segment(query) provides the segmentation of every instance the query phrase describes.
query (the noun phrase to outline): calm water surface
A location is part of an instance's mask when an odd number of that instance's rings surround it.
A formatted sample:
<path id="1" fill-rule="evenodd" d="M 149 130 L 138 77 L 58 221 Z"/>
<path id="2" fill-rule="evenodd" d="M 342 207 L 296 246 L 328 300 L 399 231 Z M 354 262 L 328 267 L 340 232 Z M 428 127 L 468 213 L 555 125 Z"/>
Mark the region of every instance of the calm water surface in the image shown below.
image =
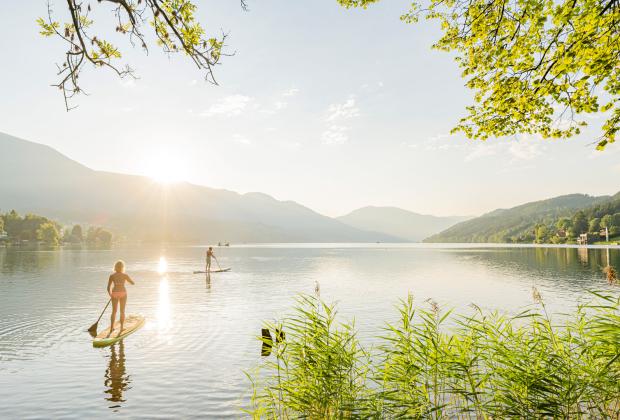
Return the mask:
<path id="1" fill-rule="evenodd" d="M 472 302 L 482 307 L 513 313 L 532 304 L 531 287 L 537 286 L 552 312 L 565 312 L 589 297 L 586 290 L 607 288 L 600 270 L 609 263 L 620 267 L 620 249 L 394 245 L 263 245 L 215 249 L 221 263 L 234 269 L 228 273 L 213 274 L 210 279 L 191 272 L 201 269 L 206 247 L 157 247 L 133 249 L 32 251 L 0 248 L 0 418 L 84 418 L 117 416 L 142 418 L 199 417 L 243 417 L 240 407 L 248 403 L 250 385 L 243 372 L 257 366 L 260 361 L 260 343 L 256 340 L 263 320 L 275 320 L 289 313 L 297 293 L 311 293 L 319 280 L 323 299 L 337 302 L 342 318 L 354 317 L 363 341 L 380 331 L 385 322 L 396 319 L 394 304 L 411 292 L 422 306 L 427 297 L 464 313 Z M 105 289 L 112 265 L 121 257 L 137 285 L 128 287 L 128 313 L 143 313 L 147 319 L 145 327 L 115 346 L 95 350 L 85 329 L 94 322 L 107 301 Z M 100 329 L 109 325 L 108 311 L 100 323 Z"/>

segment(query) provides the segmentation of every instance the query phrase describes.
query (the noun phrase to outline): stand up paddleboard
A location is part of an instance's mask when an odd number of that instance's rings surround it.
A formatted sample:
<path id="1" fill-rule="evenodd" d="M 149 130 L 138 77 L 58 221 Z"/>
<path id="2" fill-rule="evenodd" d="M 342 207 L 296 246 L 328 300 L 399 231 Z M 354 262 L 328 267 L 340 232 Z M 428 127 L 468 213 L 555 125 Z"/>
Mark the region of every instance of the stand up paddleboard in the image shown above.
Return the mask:
<path id="1" fill-rule="evenodd" d="M 231 270 L 231 268 L 225 268 L 223 269 L 212 270 L 206 271 L 195 271 L 192 273 L 196 274 L 200 274 L 213 273 L 227 272 Z"/>
<path id="2" fill-rule="evenodd" d="M 93 347 L 104 347 L 109 346 L 119 341 L 141 328 L 145 322 L 145 318 L 143 315 L 131 314 L 126 316 L 122 331 L 119 336 L 120 325 L 120 321 L 115 322 L 114 327 L 111 334 L 109 334 L 111 328 L 107 328 L 98 334 L 93 340 Z"/>

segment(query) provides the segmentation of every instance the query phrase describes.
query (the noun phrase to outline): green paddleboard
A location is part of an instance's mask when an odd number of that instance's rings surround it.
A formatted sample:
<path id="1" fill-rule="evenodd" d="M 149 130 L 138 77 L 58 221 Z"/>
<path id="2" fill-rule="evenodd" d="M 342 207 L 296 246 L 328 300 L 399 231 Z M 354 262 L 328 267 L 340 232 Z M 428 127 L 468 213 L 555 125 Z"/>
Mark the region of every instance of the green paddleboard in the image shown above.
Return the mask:
<path id="1" fill-rule="evenodd" d="M 143 315 L 135 314 L 131 314 L 126 316 L 122 331 L 119 336 L 120 326 L 120 321 L 115 322 L 114 327 L 110 335 L 110 327 L 107 328 L 99 333 L 93 340 L 93 347 L 104 347 L 109 346 L 117 342 L 141 328 L 145 322 L 145 318 Z"/>

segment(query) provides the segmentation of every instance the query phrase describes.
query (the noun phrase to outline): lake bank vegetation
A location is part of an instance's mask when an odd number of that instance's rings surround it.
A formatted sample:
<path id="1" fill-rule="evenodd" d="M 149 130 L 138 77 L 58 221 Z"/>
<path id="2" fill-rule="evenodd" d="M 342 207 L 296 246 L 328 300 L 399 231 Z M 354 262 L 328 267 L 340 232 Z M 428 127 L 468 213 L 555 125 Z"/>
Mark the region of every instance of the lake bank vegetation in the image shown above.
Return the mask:
<path id="1" fill-rule="evenodd" d="M 382 335 L 375 340 L 378 344 L 369 351 L 361 344 L 353 322 L 338 323 L 335 308 L 314 297 L 300 296 L 294 315 L 277 325 L 268 325 L 272 329 L 278 328 L 286 331 L 286 339 L 278 343 L 263 338 L 274 355 L 264 359 L 259 371 L 248 375 L 253 385 L 252 405 L 246 412 L 257 418 L 489 418 L 620 418 L 620 295 L 616 293 L 594 293 L 592 304 L 579 306 L 573 314 L 557 318 L 549 316 L 539 292 L 534 287 L 533 296 L 538 308 L 512 316 L 485 311 L 473 305 L 470 314 L 459 315 L 444 311 L 431 300 L 418 309 L 411 295 L 398 306 L 399 322 L 386 326 Z M 609 283 L 617 283 L 616 270 L 606 270 Z"/>
<path id="2" fill-rule="evenodd" d="M 32 245 L 41 244 L 47 246 L 51 246 L 66 245 L 70 244 L 77 245 L 100 246 L 107 247 L 111 246 L 113 238 L 112 234 L 104 228 L 93 226 L 88 227 L 85 234 L 81 225 L 65 226 L 46 217 L 34 214 L 26 214 L 22 216 L 14 210 L 8 212 L 0 215 L 0 243 L 11 245 Z"/>

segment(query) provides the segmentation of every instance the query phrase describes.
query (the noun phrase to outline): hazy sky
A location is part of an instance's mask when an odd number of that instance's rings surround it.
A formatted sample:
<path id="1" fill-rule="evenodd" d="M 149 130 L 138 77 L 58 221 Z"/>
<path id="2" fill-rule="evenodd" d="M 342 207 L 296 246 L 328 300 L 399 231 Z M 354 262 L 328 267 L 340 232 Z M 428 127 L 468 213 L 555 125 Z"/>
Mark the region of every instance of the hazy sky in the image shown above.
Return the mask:
<path id="1" fill-rule="evenodd" d="M 394 205 L 418 212 L 442 215 L 472 215 L 566 193 L 610 194 L 620 190 L 620 144 L 611 146 L 605 153 L 593 152 L 599 119 L 579 138 L 558 141 L 527 138 L 478 142 L 447 134 L 472 99 L 450 55 L 429 48 L 439 32 L 431 22 L 406 25 L 398 20 L 409 1 L 388 0 L 365 11 L 344 10 L 333 0 L 249 0 L 250 12 L 243 12 L 235 0 L 197 1 L 200 17 L 211 34 L 229 30 L 229 51 L 237 51 L 234 57 L 226 58 L 216 72 L 220 87 L 207 84 L 192 64 L 182 56 L 169 57 L 153 48 L 148 56 L 125 41 L 116 43 L 141 79 L 120 80 L 109 71 L 86 69 L 81 82 L 89 94 L 74 101 L 80 108 L 66 113 L 60 92 L 49 85 L 56 81 L 55 63 L 61 61 L 64 45 L 58 40 L 39 37 L 35 19 L 46 12 L 45 0 L 2 2 L 0 9 L 0 48 L 3 64 L 0 68 L 0 131 L 49 145 L 93 169 L 151 175 L 163 171 L 194 183 L 241 192 L 260 191 L 283 200 L 294 200 L 333 217 L 365 205 Z M 65 2 L 56 0 L 58 11 L 63 9 Z M 93 1 L 96 10 L 107 8 Z"/>

